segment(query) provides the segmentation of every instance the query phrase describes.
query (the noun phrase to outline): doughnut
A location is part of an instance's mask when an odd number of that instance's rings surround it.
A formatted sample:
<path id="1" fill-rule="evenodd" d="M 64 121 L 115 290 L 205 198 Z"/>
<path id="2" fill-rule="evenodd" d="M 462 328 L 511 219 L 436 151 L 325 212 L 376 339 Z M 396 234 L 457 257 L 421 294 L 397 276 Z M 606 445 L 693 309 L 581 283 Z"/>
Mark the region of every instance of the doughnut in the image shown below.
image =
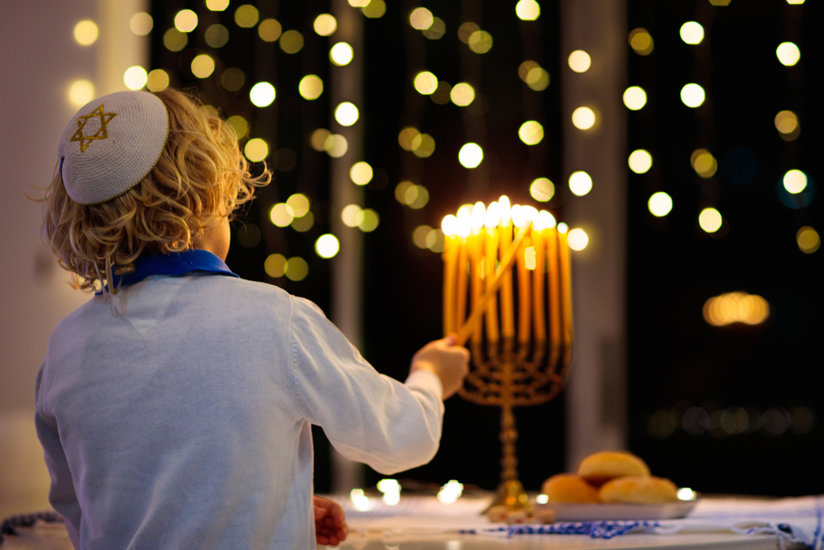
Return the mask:
<path id="1" fill-rule="evenodd" d="M 600 451 L 592 454 L 584 458 L 579 464 L 576 473 L 590 484 L 599 486 L 614 478 L 629 476 L 650 476 L 650 469 L 643 460 L 634 454 L 623 451 Z"/>
<path id="2" fill-rule="evenodd" d="M 635 476 L 621 477 L 610 480 L 600 487 L 598 495 L 601 501 L 605 503 L 659 504 L 678 501 L 676 486 L 670 479 L 648 476 Z"/>
<path id="3" fill-rule="evenodd" d="M 598 492 L 596 488 L 588 483 L 582 478 L 576 474 L 564 473 L 559 473 L 548 478 L 542 485 L 542 493 L 546 495 L 549 503 L 598 503 Z"/>

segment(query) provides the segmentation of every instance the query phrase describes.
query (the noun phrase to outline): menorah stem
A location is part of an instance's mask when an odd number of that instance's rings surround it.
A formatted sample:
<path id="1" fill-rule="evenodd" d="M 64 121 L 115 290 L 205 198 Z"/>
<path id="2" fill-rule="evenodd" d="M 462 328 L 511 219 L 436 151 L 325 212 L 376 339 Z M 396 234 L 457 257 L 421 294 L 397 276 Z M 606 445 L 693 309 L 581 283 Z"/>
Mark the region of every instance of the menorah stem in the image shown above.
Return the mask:
<path id="1" fill-rule="evenodd" d="M 518 478 L 516 444 L 518 434 L 512 405 L 506 403 L 501 405 L 501 423 L 500 440 L 502 444 L 502 456 L 501 463 L 502 467 L 501 478 L 496 497 L 491 506 L 504 506 L 510 510 L 529 510 L 531 506 L 527 494 Z"/>

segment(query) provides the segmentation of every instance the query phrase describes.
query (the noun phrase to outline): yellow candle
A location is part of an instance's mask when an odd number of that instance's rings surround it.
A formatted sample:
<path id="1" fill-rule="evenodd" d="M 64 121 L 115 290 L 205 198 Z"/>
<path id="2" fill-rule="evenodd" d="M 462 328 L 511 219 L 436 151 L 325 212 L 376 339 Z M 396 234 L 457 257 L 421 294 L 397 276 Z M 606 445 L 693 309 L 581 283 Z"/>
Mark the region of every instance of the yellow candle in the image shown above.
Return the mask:
<path id="1" fill-rule="evenodd" d="M 554 369 L 560 356 L 561 338 L 561 310 L 560 279 L 558 255 L 558 242 L 557 231 L 554 227 L 549 230 L 546 240 L 547 244 L 547 264 L 548 296 L 550 348 L 549 368 Z"/>
<path id="2" fill-rule="evenodd" d="M 514 322 L 514 305 L 512 272 L 508 270 L 503 274 L 500 291 L 501 301 L 501 336 L 505 338 L 508 337 L 514 337 L 515 333 Z M 501 219 L 498 227 L 499 235 L 499 256 L 501 260 L 511 244 L 513 227 L 511 215 L 511 208 L 509 200 L 506 196 L 501 196 L 498 202 L 500 209 L 500 213 Z"/>
<path id="3" fill-rule="evenodd" d="M 455 324 L 456 328 L 462 325 L 466 317 L 467 290 L 468 280 L 468 243 L 466 238 L 459 236 L 459 246 L 457 258 L 456 283 L 455 316 Z"/>
<path id="4" fill-rule="evenodd" d="M 494 284 L 498 252 L 498 235 L 495 227 L 486 229 L 484 237 L 484 270 L 485 288 L 491 290 Z M 499 340 L 498 323 L 497 298 L 494 292 L 489 297 L 489 303 L 486 309 L 485 314 L 487 340 L 490 342 L 496 342 Z"/>
<path id="5" fill-rule="evenodd" d="M 535 268 L 532 274 L 533 307 L 534 331 L 536 341 L 544 343 L 546 339 L 544 313 L 544 279 L 546 271 L 545 266 L 546 256 L 545 251 L 546 235 L 549 231 L 547 227 L 533 228 L 532 237 L 533 245 L 535 252 Z"/>
<path id="6" fill-rule="evenodd" d="M 521 243 L 518 252 L 517 268 L 519 301 L 518 312 L 518 341 L 522 343 L 527 343 L 530 339 L 530 311 L 531 307 L 530 300 L 530 279 L 527 267 L 526 250 L 532 246 L 529 237 Z"/>
<path id="7" fill-rule="evenodd" d="M 482 247 L 483 237 L 476 229 L 470 237 L 468 244 L 470 260 L 469 264 L 471 275 L 470 291 L 471 299 L 471 308 L 474 310 L 481 297 L 483 289 L 483 275 L 482 271 L 483 267 L 483 261 Z M 475 342 L 480 342 L 482 335 L 482 328 L 480 323 L 476 323 L 473 330 L 472 339 Z"/>
<path id="8" fill-rule="evenodd" d="M 459 245 L 455 230 L 455 226 L 457 219 L 452 215 L 447 215 L 442 222 L 442 228 L 444 235 L 444 250 L 443 254 L 444 266 L 443 291 L 443 328 L 445 336 L 458 330 L 455 318 L 455 282 L 456 274 L 458 249 Z"/>
<path id="9" fill-rule="evenodd" d="M 571 273 L 571 263 L 570 252 L 568 244 L 568 236 L 566 224 L 559 224 L 559 259 L 561 279 L 561 291 L 563 322 L 562 327 L 562 339 L 564 346 L 564 353 L 567 354 L 571 353 L 572 334 L 573 330 L 572 319 Z"/>

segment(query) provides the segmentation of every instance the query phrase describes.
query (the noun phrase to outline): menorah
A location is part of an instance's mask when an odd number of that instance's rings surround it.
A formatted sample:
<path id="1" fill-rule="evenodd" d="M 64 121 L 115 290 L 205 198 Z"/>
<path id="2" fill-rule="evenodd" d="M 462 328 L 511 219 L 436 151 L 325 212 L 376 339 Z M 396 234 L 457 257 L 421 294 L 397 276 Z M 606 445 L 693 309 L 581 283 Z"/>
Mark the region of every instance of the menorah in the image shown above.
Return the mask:
<path id="1" fill-rule="evenodd" d="M 455 333 L 459 344 L 468 346 L 472 358 L 470 371 L 459 394 L 472 403 L 500 407 L 501 478 L 492 506 L 501 505 L 510 510 L 531 509 L 529 499 L 518 477 L 516 443 L 518 435 L 513 407 L 540 405 L 553 399 L 564 387 L 570 362 L 573 333 L 572 322 L 570 259 L 566 224 L 557 224 L 551 213 L 529 206 L 511 205 L 507 196 L 486 206 L 482 203 L 462 206 L 455 215 L 446 215 L 442 224 L 445 240 L 444 256 L 443 321 L 445 335 Z"/>

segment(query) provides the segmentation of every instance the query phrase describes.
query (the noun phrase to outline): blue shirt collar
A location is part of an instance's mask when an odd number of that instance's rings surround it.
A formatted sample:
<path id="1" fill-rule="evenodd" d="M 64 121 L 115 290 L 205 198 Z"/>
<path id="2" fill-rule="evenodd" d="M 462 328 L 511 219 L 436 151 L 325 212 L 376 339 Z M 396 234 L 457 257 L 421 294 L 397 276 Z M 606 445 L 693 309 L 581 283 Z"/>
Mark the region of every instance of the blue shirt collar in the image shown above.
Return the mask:
<path id="1" fill-rule="evenodd" d="M 177 252 L 165 254 L 159 253 L 142 254 L 135 262 L 135 271 L 122 275 L 113 274 L 111 284 L 116 288 L 133 284 L 153 275 L 161 275 L 174 277 L 186 275 L 195 272 L 201 273 L 227 275 L 235 277 L 240 277 L 231 271 L 223 261 L 211 252 L 200 249 L 193 249 L 182 252 Z"/>

